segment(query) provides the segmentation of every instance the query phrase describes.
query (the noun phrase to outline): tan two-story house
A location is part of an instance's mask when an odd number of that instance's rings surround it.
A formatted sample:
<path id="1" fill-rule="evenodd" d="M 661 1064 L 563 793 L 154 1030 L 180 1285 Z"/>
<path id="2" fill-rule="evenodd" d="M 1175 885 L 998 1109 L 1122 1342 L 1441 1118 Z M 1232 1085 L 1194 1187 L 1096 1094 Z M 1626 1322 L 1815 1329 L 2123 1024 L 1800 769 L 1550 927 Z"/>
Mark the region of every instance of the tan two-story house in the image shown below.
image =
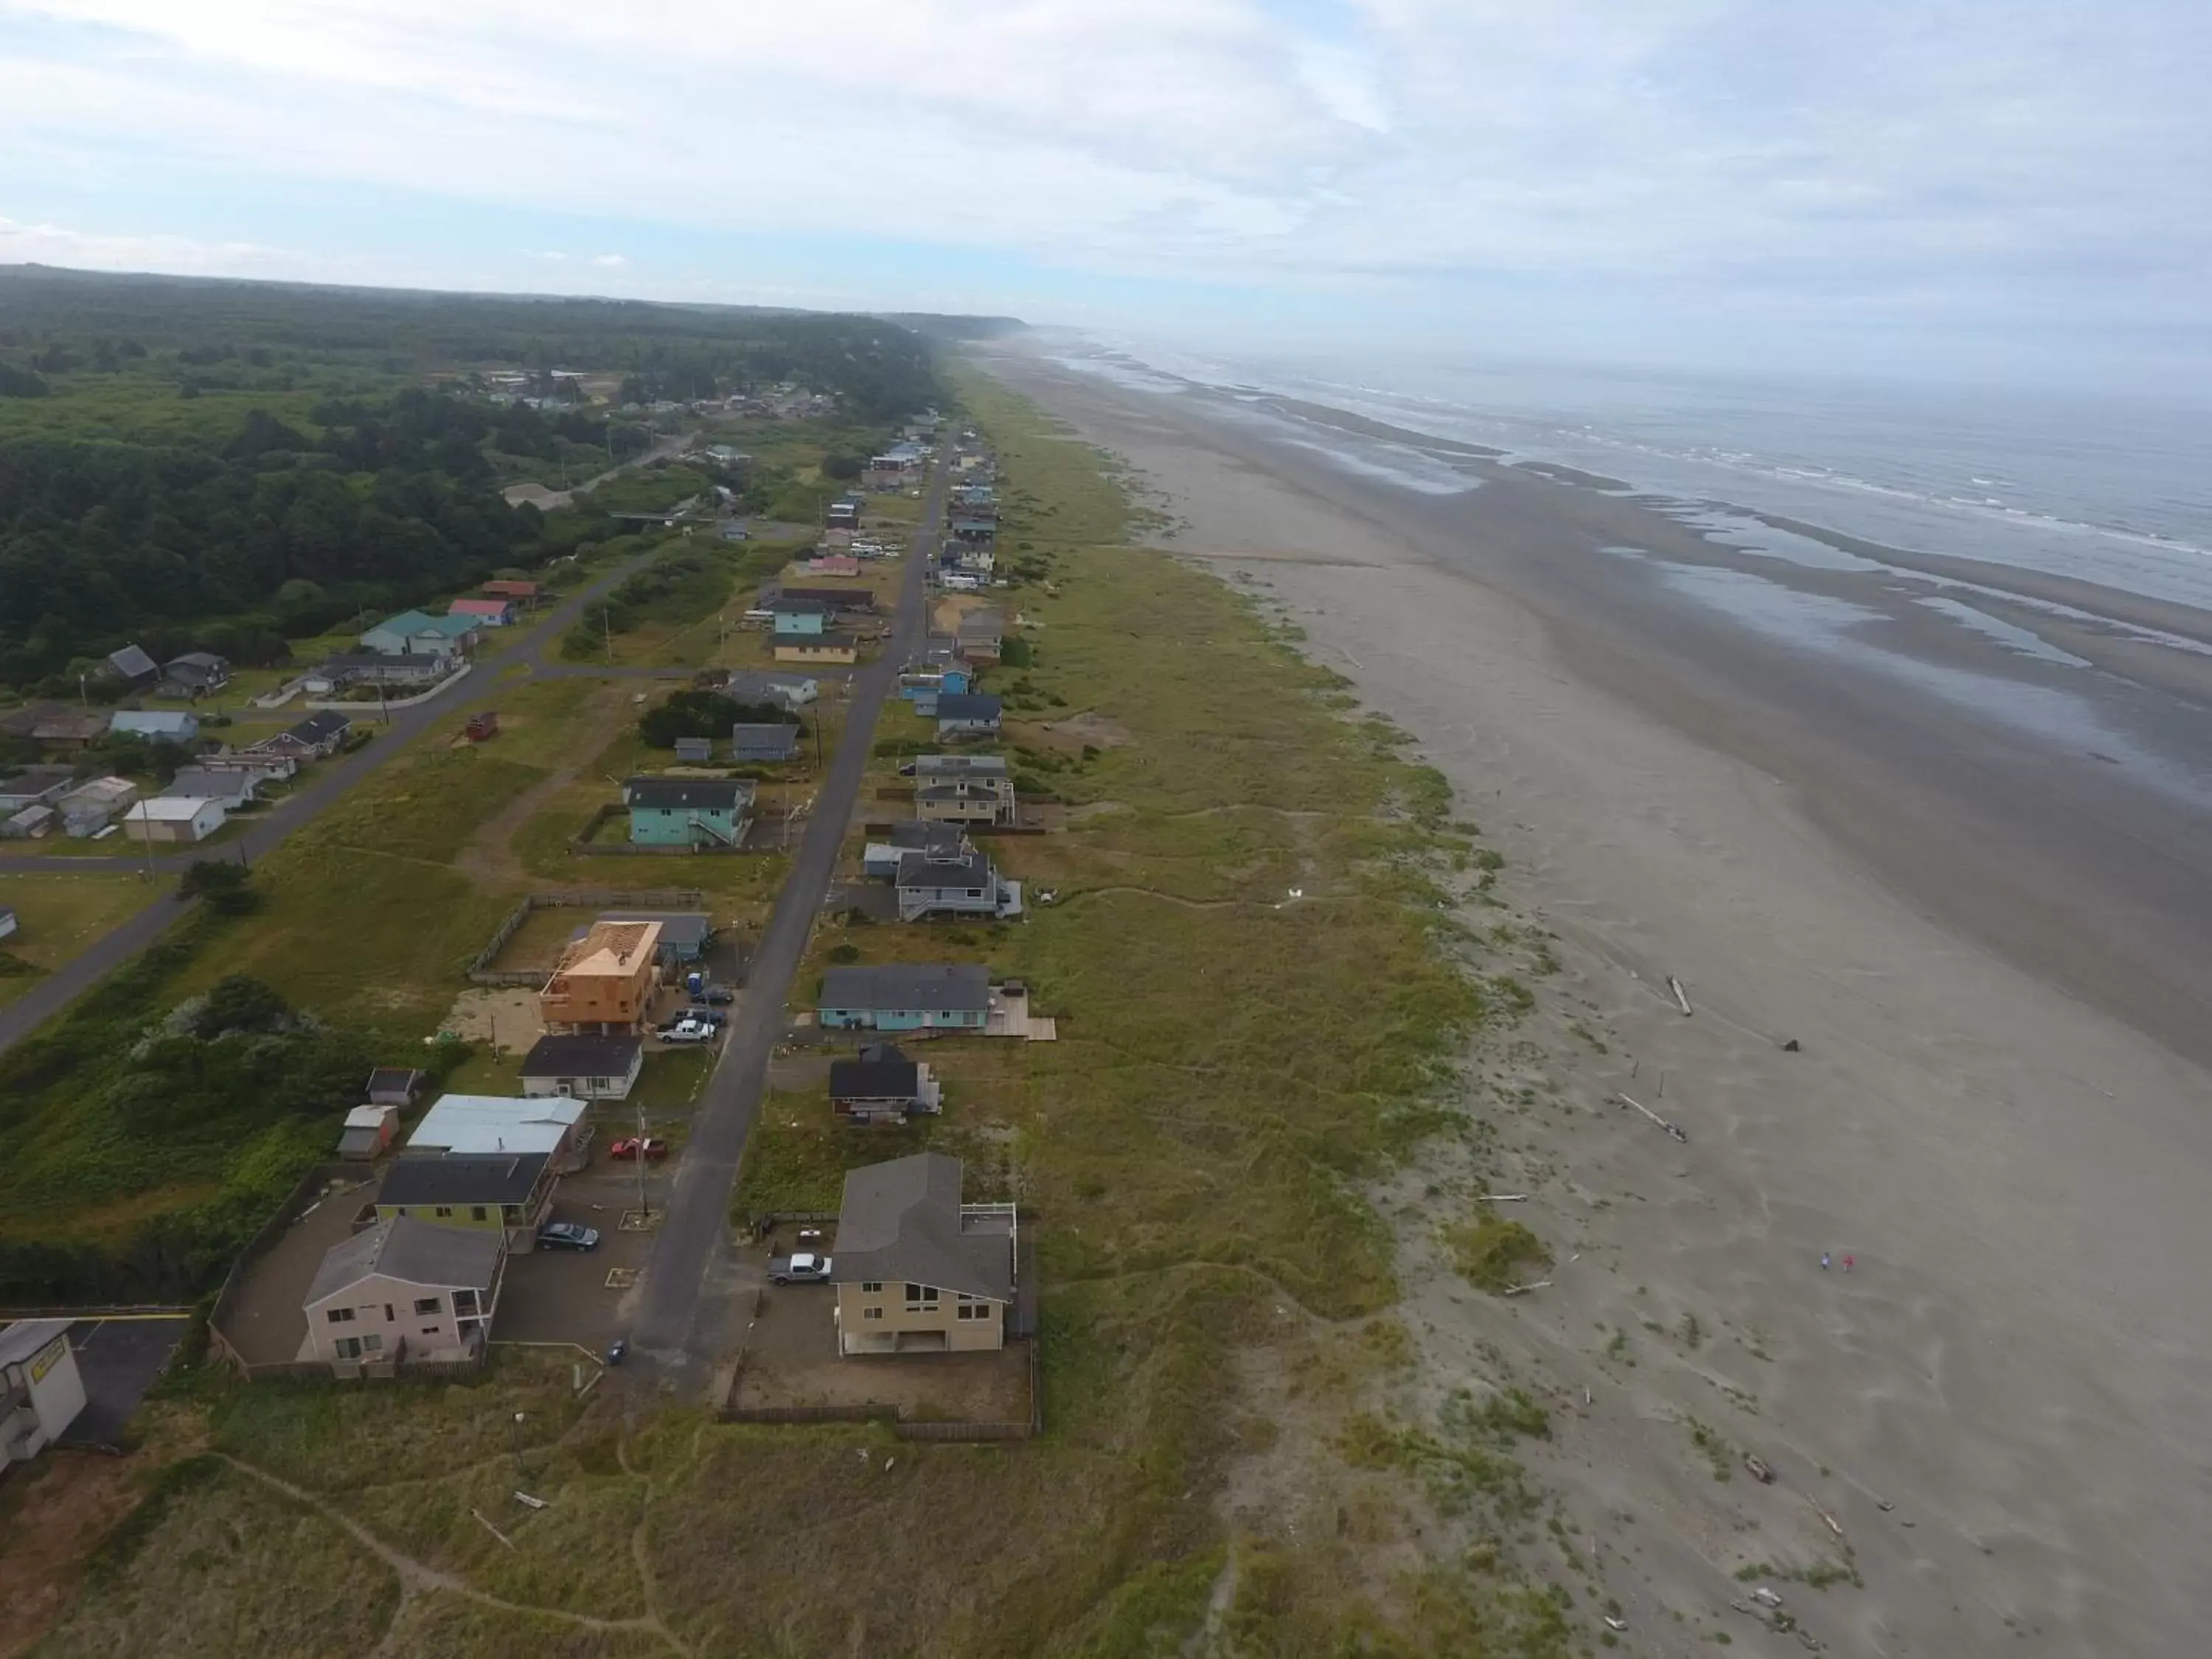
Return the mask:
<path id="1" fill-rule="evenodd" d="M 452 1361 L 475 1358 L 488 1340 L 507 1255 L 499 1231 L 443 1226 L 407 1217 L 393 1217 L 332 1248 L 325 1255 L 303 1304 L 308 1332 L 301 1358 L 329 1364 L 340 1376 L 387 1370 L 407 1360 Z"/>
<path id="2" fill-rule="evenodd" d="M 848 1357 L 997 1349 L 1006 1345 L 1007 1316 L 1015 1298 L 1017 1237 L 1012 1204 L 963 1205 L 961 1161 L 940 1153 L 921 1153 L 849 1171 L 846 1178 L 832 1266 L 840 1354 Z"/>

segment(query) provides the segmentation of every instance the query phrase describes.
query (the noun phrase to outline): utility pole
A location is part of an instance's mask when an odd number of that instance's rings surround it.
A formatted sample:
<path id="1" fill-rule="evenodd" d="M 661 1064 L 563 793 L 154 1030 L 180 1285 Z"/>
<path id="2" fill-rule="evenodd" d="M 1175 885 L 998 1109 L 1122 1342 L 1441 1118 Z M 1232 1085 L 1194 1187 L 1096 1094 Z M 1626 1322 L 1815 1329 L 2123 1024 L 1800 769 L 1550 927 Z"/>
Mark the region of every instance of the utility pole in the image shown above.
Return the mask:
<path id="1" fill-rule="evenodd" d="M 150 884 L 155 879 L 151 834 L 152 818 L 145 803 L 142 801 L 136 809 L 141 815 L 143 834 L 141 837 L 145 862 L 144 880 Z M 126 829 L 129 819 L 126 813 Z"/>
<path id="2" fill-rule="evenodd" d="M 639 1206 L 641 1220 L 650 1221 L 650 1211 L 647 1182 L 647 1146 L 646 1113 L 641 1105 L 637 1108 L 638 1142 L 636 1162 L 638 1169 Z"/>

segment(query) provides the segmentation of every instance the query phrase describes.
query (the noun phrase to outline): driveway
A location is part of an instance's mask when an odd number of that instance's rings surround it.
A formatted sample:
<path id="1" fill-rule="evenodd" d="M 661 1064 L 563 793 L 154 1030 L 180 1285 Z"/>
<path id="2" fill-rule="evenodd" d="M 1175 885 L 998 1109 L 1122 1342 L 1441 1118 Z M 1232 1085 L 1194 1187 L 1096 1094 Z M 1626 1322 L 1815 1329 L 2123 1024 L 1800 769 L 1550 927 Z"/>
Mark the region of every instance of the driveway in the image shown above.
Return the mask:
<path id="1" fill-rule="evenodd" d="M 112 1446 L 120 1443 L 130 1419 L 191 1325 L 189 1316 L 120 1317 L 84 1322 L 70 1328 L 70 1336 L 88 1404 L 59 1439 L 65 1445 Z"/>
<path id="2" fill-rule="evenodd" d="M 352 1220 L 364 1206 L 373 1202 L 379 1181 L 364 1167 L 362 1184 L 325 1195 L 281 1236 L 268 1253 L 246 1269 L 222 1333 L 249 1365 L 291 1363 L 298 1358 L 307 1334 L 302 1304 L 327 1250 L 353 1237 Z"/>
<path id="3" fill-rule="evenodd" d="M 635 1166 L 602 1161 L 560 1182 L 550 1218 L 582 1224 L 600 1232 L 600 1243 L 590 1251 L 540 1249 L 510 1257 L 493 1328 L 495 1342 L 575 1343 L 597 1355 L 627 1328 L 636 1298 L 636 1285 L 653 1243 L 652 1232 L 623 1230 L 623 1217 L 641 1204 Z M 656 1217 L 665 1200 L 669 1178 L 663 1167 L 647 1171 L 645 1197 Z"/>

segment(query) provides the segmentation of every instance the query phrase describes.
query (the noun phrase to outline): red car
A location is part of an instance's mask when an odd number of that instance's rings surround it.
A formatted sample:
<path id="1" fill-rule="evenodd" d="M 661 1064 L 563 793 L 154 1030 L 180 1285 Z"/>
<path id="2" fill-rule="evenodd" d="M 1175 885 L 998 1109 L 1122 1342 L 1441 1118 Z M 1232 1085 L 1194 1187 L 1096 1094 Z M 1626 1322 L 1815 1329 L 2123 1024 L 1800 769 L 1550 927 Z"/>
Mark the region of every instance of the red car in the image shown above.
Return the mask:
<path id="1" fill-rule="evenodd" d="M 641 1155 L 649 1161 L 666 1157 L 669 1149 L 666 1142 L 660 1139 L 648 1137 L 642 1141 L 633 1136 L 615 1140 L 609 1147 L 609 1156 L 615 1159 L 635 1159 Z"/>

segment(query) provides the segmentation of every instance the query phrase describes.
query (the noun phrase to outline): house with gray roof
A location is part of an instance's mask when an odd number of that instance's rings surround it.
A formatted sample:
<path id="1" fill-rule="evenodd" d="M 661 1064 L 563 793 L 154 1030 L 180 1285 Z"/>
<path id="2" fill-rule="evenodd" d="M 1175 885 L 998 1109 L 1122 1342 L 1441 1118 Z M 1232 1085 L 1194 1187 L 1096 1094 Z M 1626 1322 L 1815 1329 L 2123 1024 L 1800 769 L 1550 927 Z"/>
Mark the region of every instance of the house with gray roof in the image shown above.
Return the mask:
<path id="1" fill-rule="evenodd" d="M 219 800 L 227 812 L 237 811 L 253 802 L 263 777 L 261 774 L 234 769 L 212 769 L 200 767 L 180 768 L 163 791 L 165 796 L 177 799 Z"/>
<path id="2" fill-rule="evenodd" d="M 1023 908 L 1023 884 L 1002 878 L 987 854 L 970 848 L 951 854 L 916 851 L 902 854 L 896 881 L 900 920 L 908 923 L 933 917 L 962 917 L 1006 921 L 1021 915 Z"/>
<path id="3" fill-rule="evenodd" d="M 500 1232 L 445 1226 L 404 1216 L 385 1219 L 327 1251 L 303 1302 L 308 1333 L 301 1358 L 329 1364 L 336 1376 L 386 1374 L 406 1361 L 454 1361 L 477 1358 L 489 1339 L 508 1252 Z"/>
<path id="4" fill-rule="evenodd" d="M 989 972 L 981 964 L 910 963 L 834 967 L 825 971 L 817 1000 L 817 1022 L 823 1029 L 909 1032 L 931 1030 L 982 1032 L 987 1022 L 990 1001 Z"/>
<path id="5" fill-rule="evenodd" d="M 848 1357 L 990 1350 L 1003 1347 L 1017 1287 L 1018 1220 L 1014 1205 L 963 1203 L 963 1164 L 948 1155 L 926 1152 L 850 1170 L 845 1181 L 830 1276 L 837 1291 L 835 1317 L 841 1355 Z"/>
<path id="6" fill-rule="evenodd" d="M 127 689 L 137 689 L 151 683 L 161 675 L 160 666 L 149 653 L 134 642 L 110 653 L 106 659 L 106 677 L 120 683 Z"/>
<path id="7" fill-rule="evenodd" d="M 1003 703 L 999 696 L 988 694 L 941 691 L 933 704 L 939 739 L 944 740 L 956 738 L 994 734 L 1000 730 Z"/>
<path id="8" fill-rule="evenodd" d="M 398 1158 L 387 1173 L 374 1201 L 379 1219 L 412 1218 L 445 1227 L 504 1234 L 509 1248 L 525 1251 L 533 1245 L 537 1228 L 550 1212 L 556 1180 L 551 1154 L 544 1152 L 410 1152 Z"/>
<path id="9" fill-rule="evenodd" d="M 732 726 L 732 740 L 733 759 L 739 763 L 768 764 L 787 763 L 797 757 L 799 727 L 794 723 L 757 724 L 740 723 Z"/>

